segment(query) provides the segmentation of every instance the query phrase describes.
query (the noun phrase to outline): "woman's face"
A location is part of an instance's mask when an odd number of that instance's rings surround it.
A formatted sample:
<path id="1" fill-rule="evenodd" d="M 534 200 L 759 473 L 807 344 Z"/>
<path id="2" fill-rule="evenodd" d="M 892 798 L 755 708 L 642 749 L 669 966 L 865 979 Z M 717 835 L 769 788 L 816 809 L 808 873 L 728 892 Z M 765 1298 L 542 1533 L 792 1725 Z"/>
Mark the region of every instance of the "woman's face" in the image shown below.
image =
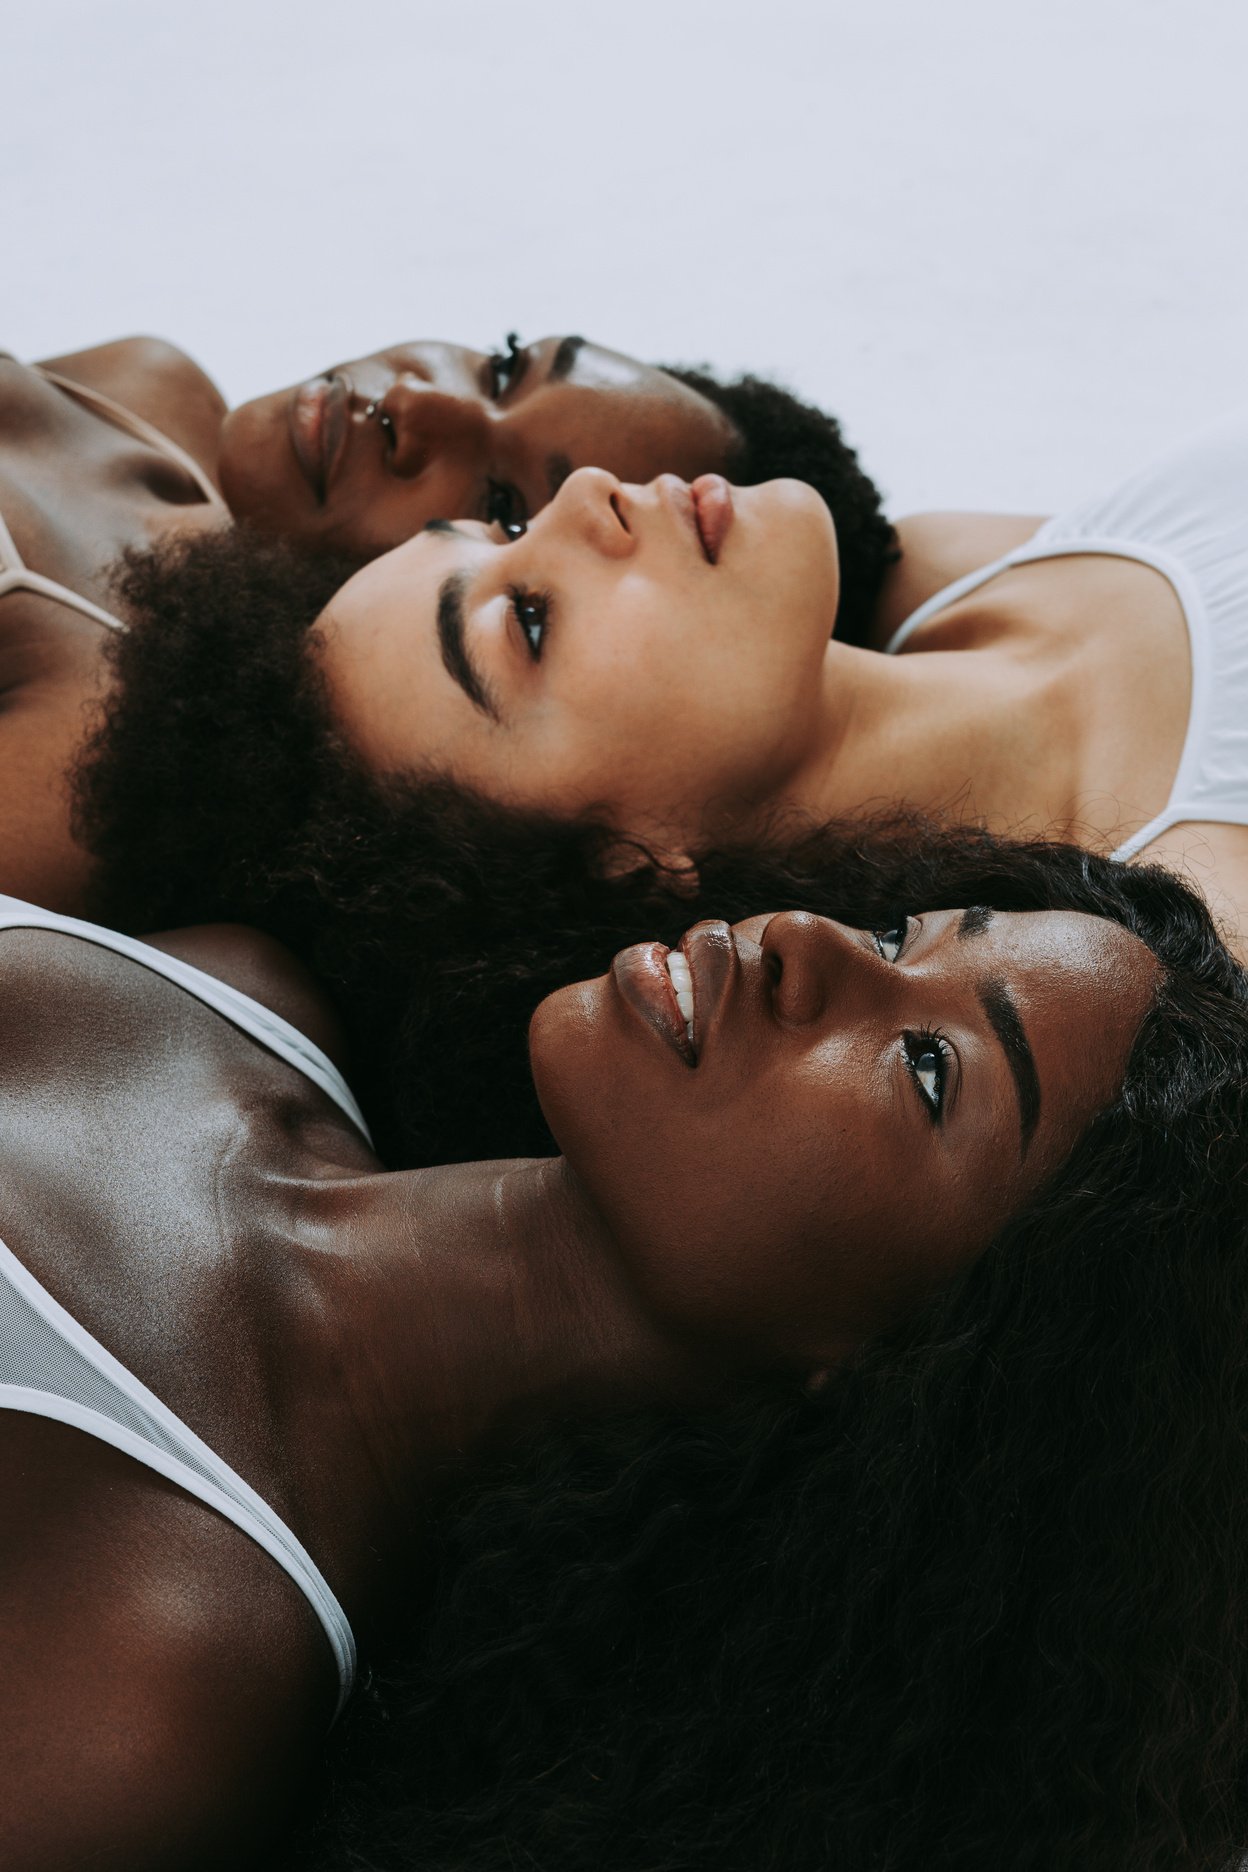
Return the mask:
<path id="1" fill-rule="evenodd" d="M 708 801 L 726 812 L 764 802 L 782 788 L 820 743 L 825 662 L 839 590 L 835 532 L 824 502 L 801 481 L 775 481 L 742 491 L 711 475 L 689 485 L 669 474 L 646 486 L 624 485 L 601 469 L 575 472 L 523 536 L 511 541 L 481 522 L 437 523 L 347 581 L 321 619 L 319 658 L 336 718 L 359 753 L 376 772 L 435 771 L 503 803 L 571 816 L 593 810 L 634 835 L 688 840 L 709 823 Z"/>
<path id="2" fill-rule="evenodd" d="M 1010 914 L 975 909 L 926 914 L 874 935 L 801 912 L 696 926 L 679 945 L 691 976 L 692 1040 L 672 984 L 668 952 L 657 943 L 622 951 L 605 977 L 560 991 L 538 1007 L 529 1037 L 535 1083 L 552 1133 L 612 1235 L 645 1309 L 667 1329 L 734 1345 L 759 1362 L 827 1362 L 900 1318 L 971 1261 L 1065 1159 L 1092 1118 L 1116 1097 L 1133 1040 L 1157 983 L 1157 963 L 1140 941 L 1111 922 L 1069 912 Z"/>
<path id="3" fill-rule="evenodd" d="M 666 469 L 688 478 L 726 468 L 738 438 L 733 426 L 711 403 L 664 372 L 575 337 L 550 337 L 522 347 L 511 341 L 493 355 L 439 342 L 416 341 L 334 368 L 309 382 L 248 402 L 227 415 L 221 438 L 220 472 L 224 494 L 235 517 L 299 542 L 370 556 L 390 550 L 436 517 L 522 523 L 538 512 L 572 471 L 584 465 L 604 466 L 624 479 L 646 481 Z"/>

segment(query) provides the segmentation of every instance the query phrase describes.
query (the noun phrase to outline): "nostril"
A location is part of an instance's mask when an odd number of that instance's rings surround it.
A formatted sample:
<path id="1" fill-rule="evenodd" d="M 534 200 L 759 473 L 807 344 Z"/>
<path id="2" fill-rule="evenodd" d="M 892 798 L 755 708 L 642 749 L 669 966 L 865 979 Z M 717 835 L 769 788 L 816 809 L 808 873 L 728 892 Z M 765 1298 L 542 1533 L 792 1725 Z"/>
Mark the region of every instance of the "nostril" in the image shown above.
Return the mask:
<path id="1" fill-rule="evenodd" d="M 623 529 L 626 533 L 630 532 L 616 493 L 612 493 L 609 498 L 613 510 Z"/>
<path id="2" fill-rule="evenodd" d="M 774 990 L 780 983 L 783 976 L 783 964 L 780 956 L 774 951 L 765 951 L 764 959 L 768 982 L 769 986 Z"/>

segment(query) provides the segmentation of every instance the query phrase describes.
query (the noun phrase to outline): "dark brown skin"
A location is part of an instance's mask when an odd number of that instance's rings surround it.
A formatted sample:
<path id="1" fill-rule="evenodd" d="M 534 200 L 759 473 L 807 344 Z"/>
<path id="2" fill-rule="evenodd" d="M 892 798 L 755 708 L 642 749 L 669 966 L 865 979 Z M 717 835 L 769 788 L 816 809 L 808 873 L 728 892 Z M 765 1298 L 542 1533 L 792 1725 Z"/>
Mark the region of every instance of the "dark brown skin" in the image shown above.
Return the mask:
<path id="1" fill-rule="evenodd" d="M 298 386 L 241 407 L 222 436 L 226 405 L 210 379 L 187 356 L 157 339 L 134 337 L 43 362 L 56 373 L 112 398 L 180 444 L 214 480 L 222 454 L 237 514 L 298 540 L 366 553 L 388 549 L 437 514 L 478 510 L 487 474 L 496 474 L 526 510 L 545 499 L 551 467 L 611 456 L 625 471 L 657 472 L 668 459 L 690 474 L 721 465 L 732 433 L 717 411 L 673 380 L 613 353 L 582 346 L 556 384 L 549 381 L 558 339 L 532 347 L 532 362 L 500 400 L 486 394 L 486 356 L 451 346 L 407 345 L 346 367 L 368 391 L 386 399 L 387 431 L 371 420 L 366 442 L 338 471 L 330 500 L 316 501 L 294 454 L 287 417 Z M 0 354 L 0 508 L 26 565 L 110 610 L 109 570 L 126 548 L 225 522 L 184 471 L 7 355 Z M 47 598 L 21 591 L 0 597 L 0 772 L 6 804 L 0 827 L 0 889 L 72 914 L 84 907 L 89 862 L 70 837 L 66 773 L 81 738 L 85 710 L 100 690 L 104 628 Z M 351 428 L 364 428 L 362 401 Z"/>
<path id="2" fill-rule="evenodd" d="M 168 533 L 222 524 L 187 473 L 12 359 L 0 356 L 0 507 L 25 563 L 108 610 L 108 568 L 127 547 L 153 543 Z M 46 597 L 19 590 L 0 598 L 0 764 L 6 807 L 0 826 L 0 888 L 65 911 L 81 907 L 87 862 L 70 837 L 64 775 L 82 733 L 83 709 L 100 685 L 104 628 Z M 155 339 L 132 339 L 48 362 L 50 368 L 109 395 L 162 428 L 211 474 L 224 402 L 201 370 L 179 352 Z"/>
<path id="3" fill-rule="evenodd" d="M 995 1206 L 1021 1201 L 1066 1139 L 1112 1094 L 1156 977 L 1151 957 L 1134 939 L 1084 917 L 1000 917 L 989 932 L 962 941 L 935 918 L 894 945 L 789 916 L 689 938 L 699 993 L 706 993 L 700 1064 L 691 1070 L 651 1021 L 622 1006 L 614 976 L 552 998 L 533 1032 L 534 1067 L 567 1158 L 387 1174 L 334 1106 L 311 1084 L 167 980 L 65 934 L 0 933 L 0 1136 L 6 1243 L 53 1294 L 272 1504 L 317 1561 L 367 1650 L 385 1614 L 389 1563 L 411 1566 L 413 1510 L 450 1466 L 559 1412 L 592 1413 L 639 1401 L 719 1397 L 744 1373 L 782 1368 L 801 1384 L 860 1335 L 873 1307 L 893 1305 L 898 1178 L 921 1209 L 931 1171 L 912 1141 L 871 1161 L 862 1125 L 907 1124 L 913 1085 L 879 1089 L 863 1062 L 874 1047 L 895 1052 L 911 1019 L 942 1020 L 985 1087 L 944 1132 L 956 1162 L 932 1213 L 969 1255 L 983 1244 L 972 1223 L 991 1164 Z M 329 1649 L 302 1596 L 265 1553 L 213 1512 L 97 1441 L 58 1424 L 1 1411 L 0 1466 L 14 1511 L 0 1528 L 0 1628 L 10 1733 L 0 1774 L 0 1863 L 32 1872 L 177 1872 L 265 1861 L 265 1841 L 302 1794 L 336 1696 Z M 776 1241 L 752 1219 L 747 1241 L 727 1242 L 712 1220 L 743 1198 L 742 1179 L 792 1146 L 786 1205 L 770 1229 L 790 1229 L 827 1190 L 800 1197 L 816 1130 L 822 1158 L 853 1163 L 857 1204 L 828 1261 L 812 1255 L 813 1231 L 774 1281 Z M 964 1025 L 976 969 L 1003 978 L 1019 999 L 1035 1051 L 1043 1113 L 1027 1160 L 1000 1167 L 1013 1097 Z M 162 945 L 257 989 L 310 1030 L 320 1018 L 305 980 L 234 931 L 162 938 Z M 737 1062 L 736 1155 L 730 1175 L 697 1131 L 699 1098 L 718 1100 Z M 916 1233 L 904 1284 L 910 1296 L 950 1271 L 948 1243 L 930 1229 Z M 701 941 L 731 948 L 748 994 L 710 994 Z M 774 1053 L 764 1113 L 744 1082 L 745 1049 Z M 611 1123 L 585 1123 L 603 1086 L 612 1088 Z M 627 1159 L 637 1176 L 624 1213 L 618 1194 Z M 757 1323 L 750 1318 L 759 1279 L 772 1297 Z"/>
<path id="4" fill-rule="evenodd" d="M 161 340 L 138 336 L 44 361 L 55 372 L 111 397 L 177 442 L 220 485 L 237 516 L 297 540 L 367 553 L 389 549 L 432 518 L 533 513 L 568 466 L 600 465 L 637 482 L 666 470 L 688 477 L 723 467 L 731 435 L 718 411 L 668 377 L 615 352 L 582 344 L 555 381 L 560 338 L 538 340 L 504 370 L 492 366 L 489 353 L 418 341 L 334 368 L 350 395 L 349 438 L 323 500 L 309 482 L 293 448 L 291 416 L 301 385 L 253 400 L 229 414 L 216 386 L 188 356 Z M 124 549 L 223 522 L 189 476 L 7 355 L 0 353 L 0 507 L 26 564 L 109 610 L 108 570 Z M 85 906 L 90 863 L 69 834 L 66 773 L 82 735 L 84 711 L 101 686 L 104 628 L 45 598 L 18 591 L 0 598 L 0 777 L 6 806 L 0 822 L 0 889 L 72 914 Z M 944 515 L 934 530 L 920 519 L 898 527 L 905 554 L 882 595 L 882 618 L 901 617 L 947 580 L 1009 548 L 1038 524 L 1004 517 Z"/>

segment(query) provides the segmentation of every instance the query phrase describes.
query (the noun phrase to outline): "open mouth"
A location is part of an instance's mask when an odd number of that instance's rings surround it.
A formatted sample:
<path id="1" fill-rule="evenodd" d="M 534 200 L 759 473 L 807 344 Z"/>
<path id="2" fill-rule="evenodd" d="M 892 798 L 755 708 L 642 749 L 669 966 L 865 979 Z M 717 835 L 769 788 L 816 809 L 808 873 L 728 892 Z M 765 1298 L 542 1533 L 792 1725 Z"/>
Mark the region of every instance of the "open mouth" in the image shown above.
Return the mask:
<path id="1" fill-rule="evenodd" d="M 685 1024 L 687 1038 L 692 1048 L 694 1029 L 694 1002 L 692 974 L 686 957 L 680 949 L 671 949 L 665 959 L 667 971 L 681 1016 Z"/>

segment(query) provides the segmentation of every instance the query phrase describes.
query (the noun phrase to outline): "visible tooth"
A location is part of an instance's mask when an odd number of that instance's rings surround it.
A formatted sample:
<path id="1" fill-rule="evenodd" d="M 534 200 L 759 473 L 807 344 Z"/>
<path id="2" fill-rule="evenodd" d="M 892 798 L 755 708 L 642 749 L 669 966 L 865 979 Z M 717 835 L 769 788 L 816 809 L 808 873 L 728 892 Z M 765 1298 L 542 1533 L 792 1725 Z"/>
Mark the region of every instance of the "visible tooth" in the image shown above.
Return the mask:
<path id="1" fill-rule="evenodd" d="M 671 977 L 675 986 L 680 987 L 687 986 L 691 981 L 691 971 L 685 958 L 678 952 L 670 952 L 668 958 L 668 966 Z"/>
<path id="2" fill-rule="evenodd" d="M 692 993 L 687 990 L 677 989 L 676 994 L 677 1003 L 681 1014 L 687 1023 L 692 1023 L 694 1011 L 694 1002 Z"/>
<path id="3" fill-rule="evenodd" d="M 687 1038 L 692 1044 L 694 1033 L 694 1029 L 692 1019 L 687 1019 L 686 1024 Z"/>

